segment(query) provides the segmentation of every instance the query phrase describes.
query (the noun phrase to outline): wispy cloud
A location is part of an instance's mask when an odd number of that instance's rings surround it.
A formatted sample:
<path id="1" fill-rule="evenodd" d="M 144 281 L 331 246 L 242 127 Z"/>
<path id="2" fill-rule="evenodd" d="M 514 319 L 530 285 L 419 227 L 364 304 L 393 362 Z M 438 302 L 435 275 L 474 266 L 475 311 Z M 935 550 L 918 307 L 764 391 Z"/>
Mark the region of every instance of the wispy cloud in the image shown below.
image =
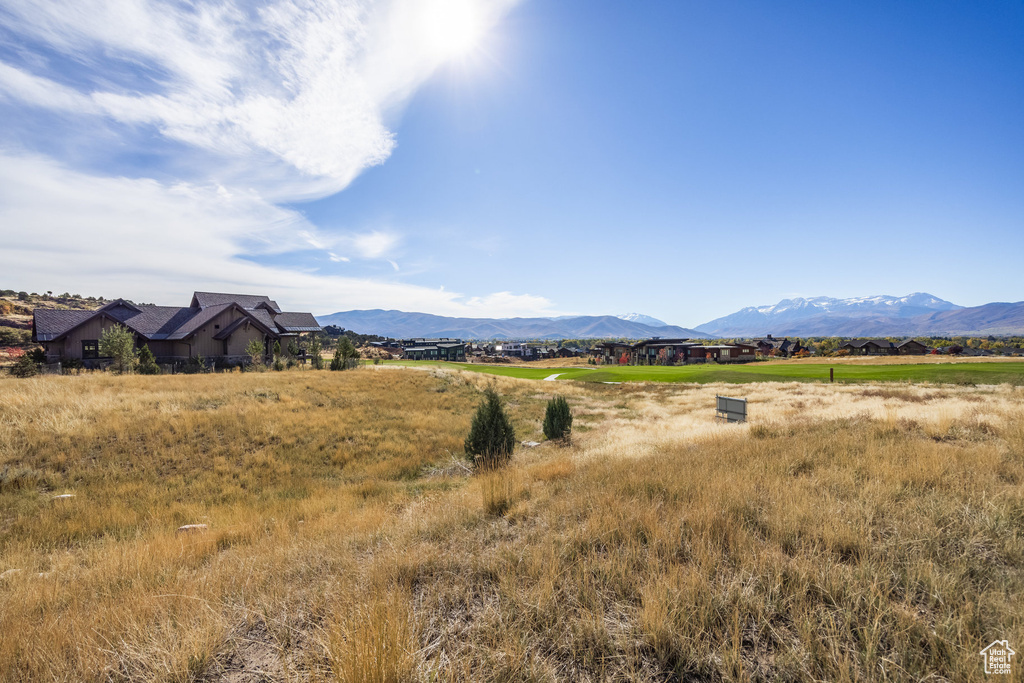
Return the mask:
<path id="1" fill-rule="evenodd" d="M 290 281 L 334 292 L 301 298 L 311 304 L 341 296 L 334 308 L 375 301 L 386 306 L 464 312 L 491 303 L 513 309 L 526 304 L 551 308 L 546 299 L 493 296 L 471 298 L 395 283 L 353 280 L 261 266 L 243 257 L 317 250 L 338 265 L 357 259 L 381 259 L 398 271 L 396 252 L 402 241 L 400 230 L 323 230 L 283 204 L 319 198 L 345 189 L 362 170 L 385 162 L 397 143 L 386 122 L 450 55 L 440 48 L 434 17 L 468 12 L 482 31 L 496 24 L 515 0 L 281 0 L 265 3 L 140 0 L 10 0 L 0 14 L 0 25 L 23 43 L 0 63 L 0 101 L 26 123 L 40 108 L 76 121 L 64 131 L 39 131 L 41 135 L 67 135 L 66 148 L 86 148 L 92 122 L 119 139 L 121 153 L 148 152 L 154 136 L 176 146 L 171 161 L 147 171 L 105 165 L 96 159 L 47 159 L 26 140 L 0 137 L 3 147 L 2 224 L 6 277 L 25 282 L 73 277 L 84 284 L 119 281 L 124 293 L 149 290 L 151 299 L 164 287 L 184 287 L 215 278 L 226 287 L 256 286 L 275 289 Z"/>
<path id="2" fill-rule="evenodd" d="M 101 178 L 72 170 L 43 157 L 0 155 L 0 226 L 33 225 L 31 230 L 13 230 L 4 235 L 5 246 L 0 252 L 0 272 L 10 286 L 101 294 L 105 296 L 129 295 L 137 299 L 178 306 L 195 289 L 221 290 L 242 288 L 246 291 L 271 293 L 282 303 L 323 313 L 358 308 L 388 308 L 399 302 L 407 309 L 453 315 L 510 317 L 518 315 L 555 314 L 553 303 L 542 297 L 504 293 L 470 298 L 459 293 L 401 283 L 303 272 L 259 264 L 240 256 L 239 245 L 276 250 L 293 238 L 302 241 L 315 230 L 301 214 L 272 205 L 254 193 L 239 195 L 183 183 L 167 185 L 149 179 Z"/>
<path id="3" fill-rule="evenodd" d="M 485 25 L 494 25 L 512 2 L 506 0 L 418 0 L 307 2 L 273 2 L 258 6 L 220 2 L 181 3 L 152 0 L 55 0 L 10 3 L 0 19 L 12 32 L 44 43 L 56 54 L 74 59 L 81 67 L 71 79 L 67 73 L 33 73 L 38 64 L 0 64 L 0 87 L 6 94 L 32 105 L 108 118 L 123 124 L 156 126 L 163 135 L 225 157 L 268 155 L 278 159 L 277 178 L 255 177 L 265 182 L 264 190 L 293 200 L 337 192 L 366 168 L 386 161 L 396 143 L 384 119 L 447 59 L 424 33 L 425 18 L 455 4 L 475 13 Z"/>

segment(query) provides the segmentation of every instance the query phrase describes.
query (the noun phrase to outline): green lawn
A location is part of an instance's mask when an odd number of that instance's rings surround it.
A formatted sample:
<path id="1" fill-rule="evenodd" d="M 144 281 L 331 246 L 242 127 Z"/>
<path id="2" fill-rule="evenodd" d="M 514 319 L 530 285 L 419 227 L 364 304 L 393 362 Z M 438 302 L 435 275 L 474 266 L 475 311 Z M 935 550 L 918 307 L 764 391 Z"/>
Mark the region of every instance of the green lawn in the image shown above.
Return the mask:
<path id="1" fill-rule="evenodd" d="M 740 383 L 763 381 L 828 381 L 830 365 L 758 363 L 739 365 L 639 366 L 608 366 L 565 368 L 546 368 L 494 366 L 483 364 L 449 363 L 426 361 L 392 361 L 393 364 L 458 368 L 476 372 L 530 379 L 543 379 L 553 374 L 559 374 L 558 380 L 574 380 L 594 382 L 639 382 L 646 381 L 704 383 L 717 382 Z M 835 365 L 835 382 L 923 382 L 957 384 L 1003 384 L 1024 385 L 1024 362 L 994 362 L 988 363 L 911 364 L 895 365 Z"/>

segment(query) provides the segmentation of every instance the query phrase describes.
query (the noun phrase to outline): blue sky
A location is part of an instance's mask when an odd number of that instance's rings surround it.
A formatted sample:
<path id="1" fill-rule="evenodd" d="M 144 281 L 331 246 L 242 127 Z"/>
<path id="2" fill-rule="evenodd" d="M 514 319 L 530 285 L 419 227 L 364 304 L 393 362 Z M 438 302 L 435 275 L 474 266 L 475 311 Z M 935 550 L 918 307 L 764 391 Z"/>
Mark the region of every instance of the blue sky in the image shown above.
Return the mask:
<path id="1" fill-rule="evenodd" d="M 796 296 L 931 293 L 963 305 L 1024 300 L 1024 5 L 1018 2 L 598 2 L 594 0 L 400 0 L 321 3 L 169 3 L 148 1 L 0 2 L 0 286 L 116 296 L 179 305 L 195 289 L 268 293 L 289 307 L 324 313 L 365 307 L 477 316 L 644 313 L 690 327 L 740 308 Z"/>

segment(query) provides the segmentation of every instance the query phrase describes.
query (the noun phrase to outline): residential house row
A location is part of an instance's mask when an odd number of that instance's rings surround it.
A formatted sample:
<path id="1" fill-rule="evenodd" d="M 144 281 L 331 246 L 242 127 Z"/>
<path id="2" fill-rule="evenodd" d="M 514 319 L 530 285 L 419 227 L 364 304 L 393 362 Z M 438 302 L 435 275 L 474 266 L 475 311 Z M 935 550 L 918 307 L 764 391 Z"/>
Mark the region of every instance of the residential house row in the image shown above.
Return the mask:
<path id="1" fill-rule="evenodd" d="M 246 362 L 249 358 L 246 349 L 254 339 L 262 344 L 268 356 L 276 342 L 286 349 L 293 341 L 297 346 L 300 334 L 321 331 L 321 327 L 310 312 L 283 312 L 278 304 L 267 296 L 223 293 L 195 292 L 188 307 L 177 307 L 133 304 L 121 299 L 110 302 L 98 309 L 89 311 L 36 309 L 33 314 L 32 340 L 43 345 L 48 363 L 65 359 L 80 360 L 88 367 L 100 366 L 108 361 L 100 356 L 99 342 L 105 330 L 119 324 L 134 332 L 136 347 L 147 345 L 158 363 L 176 363 L 199 355 L 217 364 Z"/>

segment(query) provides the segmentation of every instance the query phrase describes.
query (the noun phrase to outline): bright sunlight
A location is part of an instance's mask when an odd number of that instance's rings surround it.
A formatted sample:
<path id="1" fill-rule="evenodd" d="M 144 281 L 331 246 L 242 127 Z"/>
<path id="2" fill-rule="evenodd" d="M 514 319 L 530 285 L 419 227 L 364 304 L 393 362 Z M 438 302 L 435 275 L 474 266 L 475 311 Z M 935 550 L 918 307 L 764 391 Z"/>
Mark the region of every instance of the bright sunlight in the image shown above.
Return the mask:
<path id="1" fill-rule="evenodd" d="M 437 0 L 430 3 L 424 8 L 422 29 L 427 43 L 432 51 L 439 57 L 448 58 L 465 55 L 477 46 L 486 28 L 484 20 L 479 8 L 473 0 Z"/>

